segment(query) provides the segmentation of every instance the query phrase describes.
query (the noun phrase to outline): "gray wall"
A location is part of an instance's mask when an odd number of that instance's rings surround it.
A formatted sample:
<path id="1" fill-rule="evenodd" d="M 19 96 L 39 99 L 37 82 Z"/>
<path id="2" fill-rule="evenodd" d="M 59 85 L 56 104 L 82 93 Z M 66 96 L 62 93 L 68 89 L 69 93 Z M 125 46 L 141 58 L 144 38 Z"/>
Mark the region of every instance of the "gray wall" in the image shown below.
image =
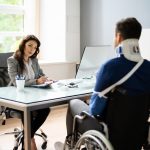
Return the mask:
<path id="1" fill-rule="evenodd" d="M 145 28 L 150 28 L 150 0 L 81 0 L 80 3 L 80 19 L 81 17 L 80 24 L 80 37 L 81 57 L 85 46 L 106 45 L 112 45 L 113 43 L 114 32 L 115 24 L 117 21 L 125 17 L 136 17 L 141 23 L 144 29 Z"/>

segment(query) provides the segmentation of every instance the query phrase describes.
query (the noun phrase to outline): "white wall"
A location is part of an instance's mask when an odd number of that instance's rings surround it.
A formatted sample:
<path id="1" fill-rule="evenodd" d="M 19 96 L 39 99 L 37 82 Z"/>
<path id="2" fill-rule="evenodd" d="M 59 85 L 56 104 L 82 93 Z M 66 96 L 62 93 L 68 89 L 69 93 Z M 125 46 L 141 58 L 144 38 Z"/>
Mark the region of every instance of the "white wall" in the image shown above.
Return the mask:
<path id="1" fill-rule="evenodd" d="M 66 6 L 65 0 L 40 0 L 40 24 L 39 33 L 41 44 L 40 50 L 41 48 L 40 57 L 41 59 L 45 59 L 52 62 L 64 61 L 65 59 L 65 40 L 66 14 Z"/>
<path id="2" fill-rule="evenodd" d="M 46 59 L 52 62 L 72 61 L 79 62 L 80 60 L 80 0 L 40 0 L 40 16 L 39 35 L 41 43 L 41 49 L 40 58 L 42 59 Z"/>
<path id="3" fill-rule="evenodd" d="M 74 61 L 78 63 L 79 61 L 80 63 L 80 0 L 66 0 L 66 52 L 65 57 L 67 61 Z"/>
<path id="4" fill-rule="evenodd" d="M 83 51 L 85 46 L 104 45 L 108 45 L 113 44 L 114 32 L 115 25 L 117 21 L 118 21 L 122 18 L 129 17 L 136 17 L 141 23 L 144 29 L 145 28 L 150 28 L 150 23 L 149 18 L 150 10 L 149 8 L 150 4 L 150 0 L 126 0 L 122 1 L 118 0 L 81 0 L 80 6 L 81 8 L 80 12 L 81 20 L 80 19 L 81 25 L 81 29 L 80 27 L 81 35 L 80 45 L 81 47 L 81 55 Z"/>

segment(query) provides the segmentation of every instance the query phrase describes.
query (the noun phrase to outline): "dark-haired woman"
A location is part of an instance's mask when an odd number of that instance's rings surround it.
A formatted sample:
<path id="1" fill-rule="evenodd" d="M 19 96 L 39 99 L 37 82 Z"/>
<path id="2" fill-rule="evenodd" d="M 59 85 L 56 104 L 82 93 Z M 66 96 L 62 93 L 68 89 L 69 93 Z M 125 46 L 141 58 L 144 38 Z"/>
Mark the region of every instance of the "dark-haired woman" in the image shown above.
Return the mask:
<path id="1" fill-rule="evenodd" d="M 40 67 L 38 63 L 37 55 L 39 52 L 40 42 L 38 38 L 36 36 L 32 35 L 28 35 L 22 39 L 19 45 L 19 47 L 16 51 L 13 56 L 9 57 L 7 61 L 8 67 L 8 72 L 11 79 L 11 81 L 13 85 L 16 85 L 15 79 L 17 75 L 21 75 L 25 76 L 25 86 L 29 86 L 37 84 L 43 84 L 47 79 L 44 75 L 44 74 Z M 34 139 L 34 135 L 35 133 L 45 121 L 50 111 L 49 107 L 44 109 L 36 110 L 37 111 L 32 111 L 31 116 L 31 139 L 32 137 L 31 144 L 31 149 L 33 150 L 37 150 L 36 144 Z"/>

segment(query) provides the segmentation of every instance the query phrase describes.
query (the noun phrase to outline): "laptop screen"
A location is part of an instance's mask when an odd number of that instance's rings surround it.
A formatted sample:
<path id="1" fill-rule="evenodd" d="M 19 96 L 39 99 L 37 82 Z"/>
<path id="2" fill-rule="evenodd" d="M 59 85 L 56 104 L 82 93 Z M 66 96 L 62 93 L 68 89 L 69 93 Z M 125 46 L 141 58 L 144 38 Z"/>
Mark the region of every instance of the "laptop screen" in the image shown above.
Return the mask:
<path id="1" fill-rule="evenodd" d="M 91 78 L 96 75 L 96 73 L 99 67 L 105 62 L 109 59 L 114 57 L 116 56 L 115 51 L 111 45 L 103 45 L 99 46 L 93 46 L 85 47 L 80 64 L 77 71 L 76 78 Z"/>

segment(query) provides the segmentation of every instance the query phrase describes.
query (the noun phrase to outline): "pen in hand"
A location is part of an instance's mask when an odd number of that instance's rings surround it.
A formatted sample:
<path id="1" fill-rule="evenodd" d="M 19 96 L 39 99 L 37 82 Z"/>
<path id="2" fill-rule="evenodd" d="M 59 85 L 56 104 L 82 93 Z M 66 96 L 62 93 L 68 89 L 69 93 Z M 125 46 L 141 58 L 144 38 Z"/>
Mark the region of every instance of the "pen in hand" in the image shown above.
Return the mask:
<path id="1" fill-rule="evenodd" d="M 47 77 L 43 75 L 39 75 L 39 77 L 36 81 L 37 84 L 42 84 L 46 82 L 47 81 Z"/>
<path id="2" fill-rule="evenodd" d="M 40 84 L 46 83 L 51 84 L 57 82 L 56 80 L 49 79 L 48 77 L 43 75 L 39 75 L 39 78 L 37 79 L 37 83 Z"/>

